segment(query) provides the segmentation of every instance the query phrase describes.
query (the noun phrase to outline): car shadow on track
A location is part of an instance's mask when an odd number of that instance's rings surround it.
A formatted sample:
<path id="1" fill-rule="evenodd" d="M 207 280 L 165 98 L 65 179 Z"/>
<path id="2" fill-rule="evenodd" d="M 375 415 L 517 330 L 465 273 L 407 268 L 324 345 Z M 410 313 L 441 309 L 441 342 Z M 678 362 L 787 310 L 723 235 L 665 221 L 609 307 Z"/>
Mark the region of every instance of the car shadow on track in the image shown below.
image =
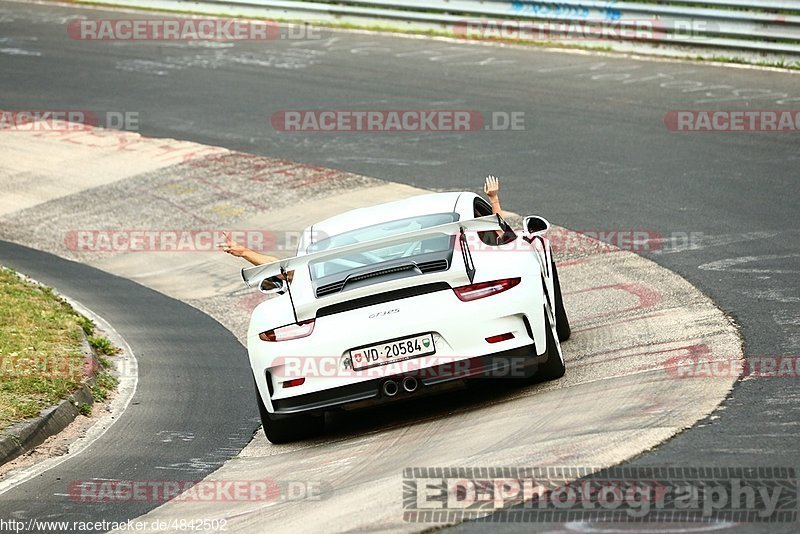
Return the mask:
<path id="1" fill-rule="evenodd" d="M 386 404 L 355 410 L 339 410 L 326 413 L 325 429 L 321 435 L 316 437 L 327 441 L 345 439 L 446 418 L 482 409 L 488 406 L 514 401 L 522 396 L 533 395 L 542 388 L 541 383 L 526 384 L 506 379 L 469 379 L 465 385 L 435 394 L 418 396 L 412 395 Z"/>

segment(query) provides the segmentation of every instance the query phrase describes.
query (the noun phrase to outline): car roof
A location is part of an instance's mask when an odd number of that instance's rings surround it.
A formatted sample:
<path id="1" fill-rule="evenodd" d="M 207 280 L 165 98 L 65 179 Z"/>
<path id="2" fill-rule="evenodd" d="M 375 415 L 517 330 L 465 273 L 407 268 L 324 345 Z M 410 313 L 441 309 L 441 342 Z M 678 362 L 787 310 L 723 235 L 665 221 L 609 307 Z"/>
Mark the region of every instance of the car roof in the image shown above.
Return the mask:
<path id="1" fill-rule="evenodd" d="M 378 205 L 351 210 L 324 220 L 313 225 L 313 234 L 317 236 L 331 236 L 379 223 L 427 214 L 442 213 L 450 213 L 456 211 L 456 206 L 460 196 L 465 195 L 475 196 L 475 193 L 461 192 L 443 192 L 419 195 Z"/>

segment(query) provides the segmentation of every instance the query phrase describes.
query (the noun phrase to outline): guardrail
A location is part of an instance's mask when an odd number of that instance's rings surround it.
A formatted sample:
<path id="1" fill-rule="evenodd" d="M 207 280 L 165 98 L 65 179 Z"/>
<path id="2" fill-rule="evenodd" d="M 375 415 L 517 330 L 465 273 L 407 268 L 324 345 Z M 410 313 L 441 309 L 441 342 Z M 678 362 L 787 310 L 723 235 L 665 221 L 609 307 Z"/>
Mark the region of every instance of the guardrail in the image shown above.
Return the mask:
<path id="1" fill-rule="evenodd" d="M 569 44 L 599 45 L 613 48 L 619 44 L 713 49 L 787 57 L 795 60 L 800 57 L 800 0 L 727 0 L 639 2 L 592 0 L 529 1 L 525 0 L 339 0 L 334 2 L 293 0 L 205 0 L 201 2 L 174 0 L 102 0 L 106 3 L 152 7 L 181 3 L 185 10 L 198 11 L 198 6 L 206 5 L 217 11 L 260 12 L 269 17 L 317 22 L 331 22 L 421 30 L 437 30 L 467 37 L 553 41 Z"/>

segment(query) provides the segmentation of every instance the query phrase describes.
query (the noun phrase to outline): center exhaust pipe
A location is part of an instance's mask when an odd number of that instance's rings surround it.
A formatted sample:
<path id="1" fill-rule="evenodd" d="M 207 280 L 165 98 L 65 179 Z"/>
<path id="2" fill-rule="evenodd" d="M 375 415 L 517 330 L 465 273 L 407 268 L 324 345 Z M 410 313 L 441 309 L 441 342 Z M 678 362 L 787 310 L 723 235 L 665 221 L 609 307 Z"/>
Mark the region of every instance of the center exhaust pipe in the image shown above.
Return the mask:
<path id="1" fill-rule="evenodd" d="M 393 397 L 398 393 L 399 389 L 398 383 L 392 380 L 388 380 L 383 383 L 382 389 L 385 395 L 389 397 Z"/>
<path id="2" fill-rule="evenodd" d="M 406 392 L 411 393 L 415 391 L 418 387 L 418 382 L 415 377 L 408 376 L 403 379 L 402 384 L 403 388 Z"/>

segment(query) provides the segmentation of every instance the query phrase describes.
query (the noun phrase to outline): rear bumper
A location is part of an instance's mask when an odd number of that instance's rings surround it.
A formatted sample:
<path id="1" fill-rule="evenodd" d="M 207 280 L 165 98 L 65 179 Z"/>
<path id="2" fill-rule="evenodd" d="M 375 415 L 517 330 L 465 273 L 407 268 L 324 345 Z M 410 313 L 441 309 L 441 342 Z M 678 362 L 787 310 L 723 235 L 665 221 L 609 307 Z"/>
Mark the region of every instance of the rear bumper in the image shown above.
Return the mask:
<path id="1" fill-rule="evenodd" d="M 527 378 L 534 375 L 539 365 L 547 360 L 548 354 L 537 355 L 534 344 L 488 355 L 479 356 L 461 361 L 457 365 L 447 364 L 422 369 L 417 371 L 363 381 L 334 388 L 281 399 L 272 399 L 274 414 L 290 414 L 325 411 L 335 409 L 353 409 L 431 394 L 461 381 L 472 378 Z M 382 387 L 384 382 L 392 380 L 398 382 L 408 376 L 413 376 L 419 385 L 416 391 L 408 393 L 401 389 L 397 395 L 388 396 L 383 393 Z"/>

